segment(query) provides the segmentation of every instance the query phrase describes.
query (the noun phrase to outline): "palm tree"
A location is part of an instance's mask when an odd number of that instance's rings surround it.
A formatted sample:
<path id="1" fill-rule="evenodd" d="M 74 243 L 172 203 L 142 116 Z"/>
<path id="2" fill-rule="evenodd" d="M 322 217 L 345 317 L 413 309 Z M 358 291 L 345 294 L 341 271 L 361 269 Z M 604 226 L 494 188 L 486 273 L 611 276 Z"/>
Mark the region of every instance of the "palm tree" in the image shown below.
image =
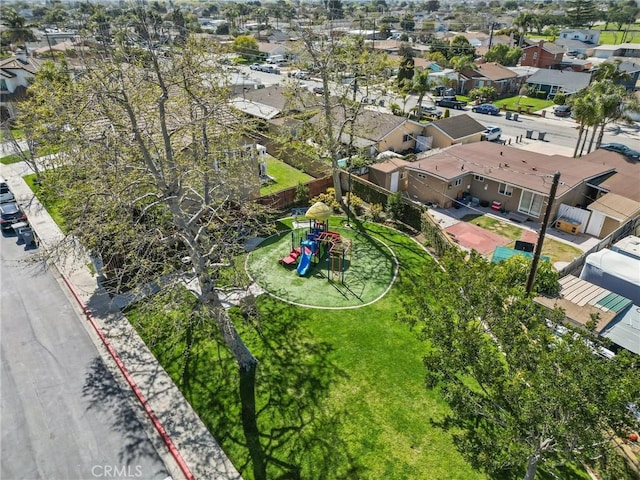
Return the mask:
<path id="1" fill-rule="evenodd" d="M 429 79 L 429 73 L 428 69 L 425 69 L 421 71 L 416 71 L 413 78 L 413 90 L 418 93 L 419 97 L 418 100 L 417 105 L 420 106 L 425 95 L 431 89 L 432 83 Z"/>
<path id="2" fill-rule="evenodd" d="M 467 70 L 471 69 L 476 68 L 476 64 L 473 62 L 473 58 L 469 54 L 464 56 L 456 56 L 451 59 L 451 63 L 452 67 L 457 74 L 457 93 L 462 93 L 461 88 L 461 73 Z"/>
<path id="3" fill-rule="evenodd" d="M 606 125 L 614 122 L 621 121 L 633 124 L 633 120 L 629 117 L 629 112 L 640 112 L 640 103 L 637 97 L 632 93 L 627 92 L 623 86 L 614 83 L 610 80 L 600 80 L 592 83 L 591 88 L 597 96 L 598 101 L 601 111 L 601 118 L 598 127 L 599 131 L 596 146 L 599 146 L 602 141 Z"/>
<path id="4" fill-rule="evenodd" d="M 572 105 L 575 119 L 579 124 L 579 128 L 578 137 L 574 151 L 574 158 L 578 156 L 578 152 L 582 141 L 582 148 L 581 153 L 584 148 L 584 144 L 587 136 L 589 127 L 597 125 L 599 121 L 598 110 L 598 106 L 596 101 L 587 89 L 585 89 L 580 92 L 576 93 L 572 99 Z"/>
<path id="5" fill-rule="evenodd" d="M 31 29 L 27 27 L 25 18 L 21 16 L 12 8 L 4 8 L 0 20 L 7 28 L 8 34 L 7 34 L 10 45 L 20 46 L 24 46 L 25 42 L 30 41 L 35 41 L 35 37 Z"/>

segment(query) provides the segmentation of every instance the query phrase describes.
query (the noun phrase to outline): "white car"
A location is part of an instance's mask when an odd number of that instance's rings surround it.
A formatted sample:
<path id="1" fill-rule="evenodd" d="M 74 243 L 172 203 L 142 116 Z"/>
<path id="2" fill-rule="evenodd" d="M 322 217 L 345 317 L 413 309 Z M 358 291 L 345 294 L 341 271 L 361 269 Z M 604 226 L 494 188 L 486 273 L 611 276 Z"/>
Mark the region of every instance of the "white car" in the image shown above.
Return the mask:
<path id="1" fill-rule="evenodd" d="M 500 127 L 494 126 L 487 126 L 486 130 L 483 133 L 484 138 L 489 141 L 496 141 L 500 139 L 502 133 L 502 129 Z"/>

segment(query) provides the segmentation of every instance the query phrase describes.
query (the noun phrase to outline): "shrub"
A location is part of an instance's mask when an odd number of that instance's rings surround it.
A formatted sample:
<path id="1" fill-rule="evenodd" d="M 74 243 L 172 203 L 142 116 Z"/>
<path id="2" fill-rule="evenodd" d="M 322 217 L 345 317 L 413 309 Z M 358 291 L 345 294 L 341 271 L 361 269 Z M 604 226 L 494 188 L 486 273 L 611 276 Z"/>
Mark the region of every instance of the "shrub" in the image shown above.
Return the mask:
<path id="1" fill-rule="evenodd" d="M 396 192 L 388 197 L 387 206 L 387 212 L 393 220 L 397 220 L 401 218 L 404 212 L 405 206 L 404 201 L 403 203 L 401 192 Z"/>
<path id="2" fill-rule="evenodd" d="M 374 222 L 379 223 L 382 221 L 383 208 L 381 204 L 374 204 L 370 206 L 369 212 L 370 220 Z"/>
<path id="3" fill-rule="evenodd" d="M 362 214 L 364 210 L 364 203 L 362 199 L 356 195 L 352 193 L 351 192 L 349 200 L 350 206 L 354 213 L 358 216 Z"/>
<path id="4" fill-rule="evenodd" d="M 310 204 L 311 206 L 317 202 L 321 202 L 332 208 L 334 212 L 339 213 L 341 209 L 340 205 L 335 199 L 335 188 L 328 188 L 325 193 L 322 193 L 315 197 L 311 199 Z"/>
<path id="5" fill-rule="evenodd" d="M 309 190 L 308 186 L 301 183 L 297 183 L 294 199 L 296 204 L 303 204 L 308 202 L 309 198 Z"/>

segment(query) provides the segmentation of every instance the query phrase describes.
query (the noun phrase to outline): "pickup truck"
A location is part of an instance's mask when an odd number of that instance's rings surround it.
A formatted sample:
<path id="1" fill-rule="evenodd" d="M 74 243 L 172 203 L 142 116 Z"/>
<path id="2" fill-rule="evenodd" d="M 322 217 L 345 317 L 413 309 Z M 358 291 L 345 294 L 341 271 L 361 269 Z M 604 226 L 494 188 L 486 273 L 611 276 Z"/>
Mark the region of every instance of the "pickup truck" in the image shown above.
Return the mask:
<path id="1" fill-rule="evenodd" d="M 462 109 L 466 106 L 466 102 L 457 100 L 455 96 L 445 96 L 440 99 L 436 100 L 435 104 L 438 106 L 447 108 Z"/>

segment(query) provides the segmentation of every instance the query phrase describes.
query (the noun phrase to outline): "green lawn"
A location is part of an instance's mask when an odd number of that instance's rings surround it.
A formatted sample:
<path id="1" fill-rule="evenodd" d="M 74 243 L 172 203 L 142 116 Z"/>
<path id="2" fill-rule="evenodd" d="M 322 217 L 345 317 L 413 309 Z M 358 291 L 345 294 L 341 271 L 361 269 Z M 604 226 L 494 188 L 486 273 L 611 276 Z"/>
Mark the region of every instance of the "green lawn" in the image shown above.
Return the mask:
<path id="1" fill-rule="evenodd" d="M 0 158 L 0 163 L 7 165 L 19 162 L 23 160 L 19 154 L 15 154 L 8 155 Z M 60 152 L 60 146 L 50 146 L 46 148 L 42 148 L 38 150 L 40 156 L 45 156 Z"/>
<path id="2" fill-rule="evenodd" d="M 24 131 L 20 129 L 12 129 L 13 137 L 18 140 L 24 138 Z M 3 142 L 8 141 L 11 137 L 7 135 L 5 131 L 4 130 L 0 130 L 0 141 Z"/>
<path id="3" fill-rule="evenodd" d="M 300 183 L 304 184 L 314 179 L 312 177 L 306 174 L 285 163 L 270 156 L 267 156 L 267 172 L 270 177 L 274 178 L 274 182 L 262 186 L 260 190 L 260 195 L 264 196 L 284 190 L 293 187 L 294 187 Z"/>
<path id="4" fill-rule="evenodd" d="M 553 105 L 554 102 L 520 95 L 512 97 L 498 100 L 493 102 L 494 105 L 502 109 L 506 106 L 507 110 L 512 111 L 518 111 L 518 108 L 521 108 L 522 112 L 526 112 L 529 107 L 532 113 Z"/>
<path id="5" fill-rule="evenodd" d="M 258 306 L 262 314 L 254 323 L 239 321 L 244 339 L 260 361 L 257 383 L 259 417 L 258 423 L 269 454 L 279 461 L 269 463 L 269 478 L 294 478 L 283 476 L 290 469 L 277 465 L 290 464 L 299 469 L 299 478 L 415 479 L 419 478 L 476 479 L 487 478 L 465 462 L 453 443 L 452 432 L 443 430 L 431 422 L 444 419 L 448 408 L 438 395 L 424 388 L 422 356 L 425 347 L 407 325 L 394 321 L 395 315 L 406 303 L 405 293 L 415 275 L 437 276 L 439 271 L 434 261 L 410 238 L 381 226 L 367 224 L 363 232 L 392 248 L 401 267 L 399 278 L 387 295 L 374 304 L 357 309 L 327 310 L 295 307 L 268 296 L 258 297 Z M 236 369 L 226 350 L 208 337 L 199 339 L 195 347 L 196 356 L 189 370 L 189 382 L 182 385 L 184 393 L 239 469 L 249 461 L 238 416 L 237 380 Z M 184 348 L 173 329 L 164 339 L 152 326 L 168 314 L 161 305 L 158 317 L 129 313 L 145 340 L 177 383 L 181 384 L 181 361 Z M 283 267 L 277 264 L 264 266 L 279 274 Z M 312 289 L 333 288 L 326 280 Z M 241 472 L 246 479 L 253 478 L 250 469 Z"/>
<path id="6" fill-rule="evenodd" d="M 51 216 L 63 233 L 67 233 L 64 219 L 60 213 L 60 208 L 63 200 L 57 195 L 48 190 L 44 190 L 41 186 L 36 183 L 36 175 L 34 174 L 23 177 L 27 184 Z"/>

